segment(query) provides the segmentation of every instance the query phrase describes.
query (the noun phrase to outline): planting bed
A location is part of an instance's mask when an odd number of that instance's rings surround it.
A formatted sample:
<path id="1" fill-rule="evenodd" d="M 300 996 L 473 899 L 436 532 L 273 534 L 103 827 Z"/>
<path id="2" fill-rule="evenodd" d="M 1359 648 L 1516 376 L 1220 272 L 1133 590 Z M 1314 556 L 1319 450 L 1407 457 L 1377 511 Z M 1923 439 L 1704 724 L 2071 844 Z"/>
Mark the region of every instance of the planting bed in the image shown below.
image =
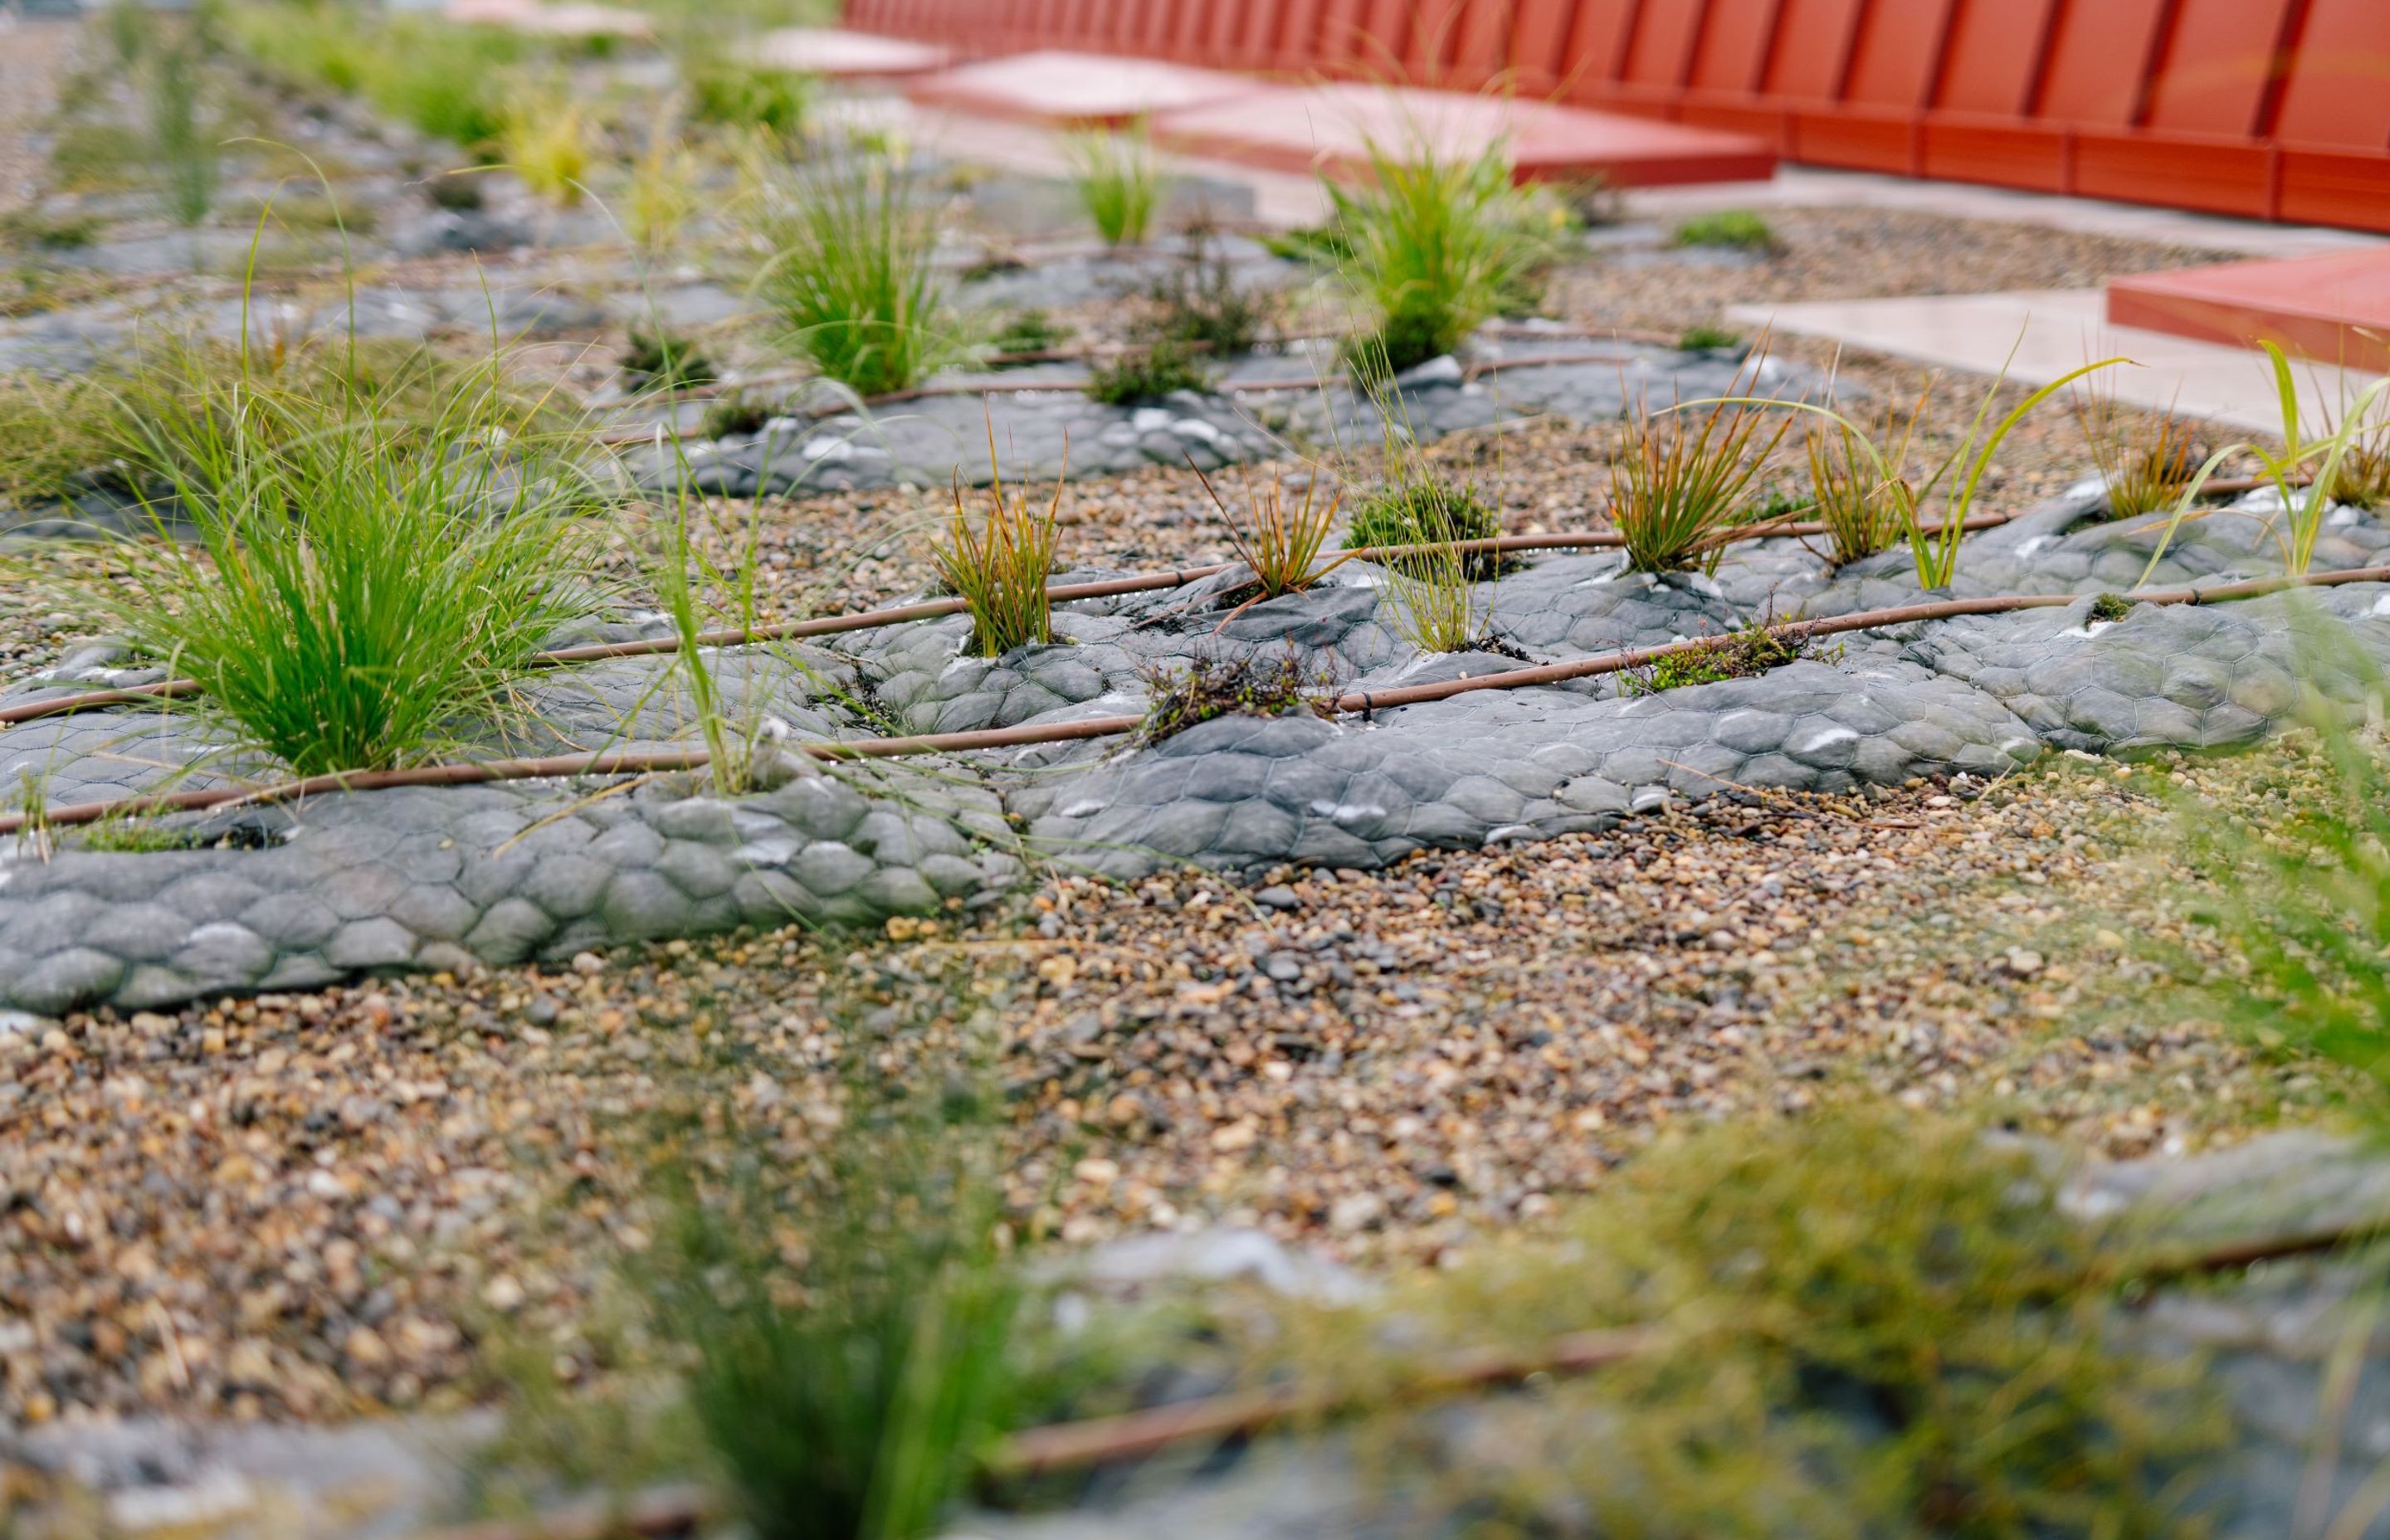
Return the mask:
<path id="1" fill-rule="evenodd" d="M 1731 302 L 2079 285 L 2204 254 L 1856 209 L 1579 228 L 1500 204 L 1464 339 L 1379 394 L 1352 382 L 1345 353 L 1376 325 L 1391 346 L 1397 287 L 1361 280 L 1351 228 L 1265 241 L 1247 189 L 1189 179 L 1150 230 L 1092 245 L 1092 190 L 893 156 L 903 120 L 853 100 L 805 130 L 687 114 L 803 114 L 722 58 L 623 45 L 492 66 L 577 127 L 610 212 L 534 190 L 537 124 L 508 121 L 464 198 L 440 173 L 468 157 L 312 89 L 259 91 L 241 124 L 302 145 L 365 212 L 344 266 L 318 211 L 271 228 L 245 295 L 254 206 L 291 167 L 263 152 L 228 152 L 213 208 L 186 227 L 138 164 L 15 210 L 0 374 L 104 379 L 145 327 L 318 361 L 351 327 L 555 391 L 568 465 L 596 468 L 562 579 L 597 596 L 533 662 L 388 755 L 414 783 L 273 790 L 311 761 L 244 730 L 194 687 L 38 714 L 59 699 L 209 674 L 100 635 L 231 584 L 235 546 L 140 574 L 205 528 L 128 493 L 105 453 L 0 512 L 0 1528 L 93 1512 L 123 1531 L 398 1536 L 433 1521 L 703 1471 L 669 1381 L 694 1357 L 657 1334 L 676 1226 L 742 1175 L 805 1186 L 855 1169 L 879 1090 L 934 1102 L 984 1145 L 990 1207 L 908 1214 L 905 1229 L 973 1223 L 1042 1281 L 1077 1262 L 1097 1280 L 1036 1301 L 1071 1329 L 1150 1324 L 1158 1298 L 1168 1361 L 1100 1367 L 1043 1395 L 1040 1418 L 1176 1403 L 1293 1370 L 1267 1355 L 1224 1369 L 1247 1320 L 1236 1284 L 1385 1304 L 1334 1372 L 1387 1374 L 1413 1340 L 1402 1291 L 1598 1206 L 1642 1168 L 1641 1151 L 1703 1124 L 1715 1149 L 1795 1150 L 1854 1105 L 2090 1161 L 2063 1200 L 2069 1224 L 2126 1214 L 2192 1263 L 2055 1286 L 2091 1303 L 2124 1354 L 2210 1364 L 2221 1419 L 2191 1504 L 2218 1534 L 2324 1533 L 2384 1454 L 2370 1420 L 2382 1376 L 2349 1347 L 2363 1268 L 2336 1258 L 2248 1269 L 2268 1248 L 2332 1248 L 2386 1213 L 2381 1162 L 2361 1141 L 2251 1131 L 2376 1094 L 2362 1071 L 2222 1030 L 2242 945 L 2210 913 L 2234 894 L 2202 838 L 2334 803 L 2334 745 L 2307 721 L 2311 688 L 2360 720 L 2390 660 L 2390 511 L 2321 509 L 2311 563 L 2284 572 L 2277 494 L 2232 492 L 2172 533 L 2118 518 L 2063 407 L 2049 404 L 2001 444 L 1941 586 L 1905 545 L 1831 566 L 1815 534 L 1726 541 L 1676 571 L 1629 571 L 1614 515 L 1634 498 L 1648 408 L 1746 390 L 1870 417 L 1918 398 L 1920 373 L 1883 360 L 1780 353 L 1708 325 Z M 1376 1428 L 1318 1440 L 1241 1440 L 1034 1490 L 1044 1518 L 948 1508 L 933 1534 L 1068 1537 L 1420 1533 L 1446 1494 L 1387 1477 Z M 943 327 L 890 391 L 769 279 L 811 235 L 739 206 L 775 187 L 808 216 L 806 176 L 906 189 Z M 1605 1425 L 1556 1385 L 1484 1398 L 1399 1430 L 1409 1469 L 1456 1472 L 1531 1532 L 1576 1496 L 1568 1464 Z M 1458 508 L 1516 549 L 1381 553 L 1258 600 L 1235 515 L 1337 501 L 1318 566 L 1363 506 Z M 1053 605 L 1050 639 L 981 657 L 957 590 L 981 486 L 1056 509 L 1030 545 L 1056 584 L 1143 586 Z M 37 136 L 0 131 L 0 179 L 63 175 L 46 135 L 139 127 L 134 68 L 87 40 L 69 97 Z M 1895 1396 L 1790 1374 L 1761 1418 L 1708 1399 L 1692 1420 L 1737 1449 L 1788 1417 L 1879 1448 Z M 749 1226 L 818 1318 L 838 1223 L 868 1198 Z M 1799 429 L 1735 483 L 1733 513 L 1810 517 Z M 1947 381 L 1911 465 L 1958 447 L 1974 385 Z M 475 430 L 432 441 L 465 472 L 537 442 Z M 1421 635 L 1446 557 L 1477 578 L 1440 641 Z M 625 240 L 621 214 L 690 194 L 669 235 Z M 1932 616 L 1811 634 L 1767 628 L 1943 603 Z M 528 520 L 420 523 L 465 546 Z M 684 632 L 812 622 L 768 644 Z M 909 603 L 914 613 L 845 630 L 821 622 Z"/>

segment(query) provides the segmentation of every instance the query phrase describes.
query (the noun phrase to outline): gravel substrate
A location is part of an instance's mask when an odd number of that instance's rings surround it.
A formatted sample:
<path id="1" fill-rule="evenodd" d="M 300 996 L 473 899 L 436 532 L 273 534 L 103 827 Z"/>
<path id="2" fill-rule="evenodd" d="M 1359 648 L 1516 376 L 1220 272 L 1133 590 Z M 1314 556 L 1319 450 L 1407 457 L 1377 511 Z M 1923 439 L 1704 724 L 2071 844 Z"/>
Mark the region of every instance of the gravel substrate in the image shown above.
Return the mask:
<path id="1" fill-rule="evenodd" d="M 964 1037 L 993 1033 L 1013 1110 L 1009 1197 L 1029 1233 L 1075 1242 L 1151 1226 L 1246 1222 L 1356 1255 L 1427 1257 L 1589 1185 L 1651 1126 L 1875 1086 L 1923 1105 L 1998 1098 L 2020 1120 L 2120 1154 L 2192 1148 L 2320 1095 L 2310 1073 L 2266 1064 L 2161 1008 L 2107 1014 L 2151 976 L 2122 939 L 2179 930 L 2118 843 L 2151 810 L 2142 789 L 2169 771 L 2064 762 L 2010 785 L 1720 802 L 1593 838 L 1413 859 L 1383 873 L 1290 874 L 1252 892 L 1197 877 L 1160 877 L 1125 890 L 1063 881 L 1011 915 L 962 930 L 899 918 L 874 943 L 792 931 L 457 979 L 438 976 L 124 1017 L 103 1013 L 0 1039 L 1 1305 L 17 1324 L 0 1341 L 0 1414 L 35 1420 L 101 1408 L 317 1418 L 475 1395 L 477 1347 L 497 1338 L 541 1342 L 567 1379 L 604 1368 L 595 1311 L 621 1248 L 641 1246 L 643 1152 L 657 1112 L 715 1102 L 775 1127 L 793 1160 L 835 1102 L 842 1056 L 863 1052 L 888 1073 L 949 1073 Z M 2281 751 L 2173 774 L 2223 794 Z"/>

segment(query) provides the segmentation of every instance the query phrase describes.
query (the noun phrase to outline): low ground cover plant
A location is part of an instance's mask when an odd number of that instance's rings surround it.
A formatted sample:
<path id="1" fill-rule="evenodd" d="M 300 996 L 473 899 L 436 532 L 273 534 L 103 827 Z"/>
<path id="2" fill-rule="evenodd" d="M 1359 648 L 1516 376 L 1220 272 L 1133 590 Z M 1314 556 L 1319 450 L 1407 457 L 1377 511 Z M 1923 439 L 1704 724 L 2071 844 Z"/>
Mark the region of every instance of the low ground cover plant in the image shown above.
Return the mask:
<path id="1" fill-rule="evenodd" d="M 518 80 L 505 96 L 496 138 L 497 154 L 534 196 L 559 208 L 576 207 L 582 200 L 596 156 L 596 125 L 569 85 L 559 80 Z"/>
<path id="2" fill-rule="evenodd" d="M 1180 261 L 1147 292 L 1151 310 L 1132 321 L 1132 334 L 1147 340 L 1176 342 L 1219 358 L 1252 353 L 1277 327 L 1281 306 L 1276 293 L 1239 283 L 1234 266 L 1202 230 L 1190 231 Z"/>
<path id="3" fill-rule="evenodd" d="M 1029 354 L 1049 353 L 1060 349 L 1076 335 L 1074 328 L 1056 319 L 1044 308 L 1025 307 L 1007 312 L 1000 319 L 987 345 L 996 353 Z"/>
<path id="4" fill-rule="evenodd" d="M 1482 498 L 1474 485 L 1442 479 L 1407 459 L 1399 462 L 1395 475 L 1386 485 L 1366 497 L 1355 513 L 1345 539 L 1349 548 L 1407 545 L 1441 545 L 1497 538 L 1502 533 L 1499 514 Z M 1497 576 L 1501 564 L 1498 553 L 1478 551 L 1462 553 L 1465 572 L 1474 580 Z M 1383 558 L 1386 565 L 1413 564 L 1415 558 L 1401 556 Z"/>
<path id="5" fill-rule="evenodd" d="M 1083 209 L 1107 246 L 1118 248 L 1146 244 L 1161 193 L 1161 180 L 1142 125 L 1118 132 L 1093 132 L 1073 135 L 1065 143 L 1073 183 Z"/>
<path id="6" fill-rule="evenodd" d="M 1989 1143 L 1972 1125 L 1895 1108 L 1857 1107 L 1808 1120 L 1745 1122 L 1668 1141 L 1631 1158 L 1550 1238 L 1495 1247 L 1391 1303 L 1406 1321 L 1439 1320 L 1453 1340 L 1527 1347 L 1583 1328 L 1649 1328 L 1649 1346 L 1598 1372 L 1480 1407 L 1479 1459 L 1423 1477 L 1419 1424 L 1392 1413 L 1378 1444 L 1381 1469 L 1413 1490 L 1424 1486 L 1486 1534 L 1620 1533 L 1677 1540 L 1795 1534 L 1903 1537 L 2152 1536 L 2174 1534 L 2200 1462 L 2220 1445 L 2223 1422 L 2190 1365 L 2138 1357 L 2116 1324 L 2140 1254 L 2129 1241 L 2056 1212 L 2047 1174 L 2024 1151 Z M 1351 1338 L 1321 1332 L 1322 1352 L 1350 1347 Z"/>
<path id="7" fill-rule="evenodd" d="M 1331 716 L 1338 691 L 1333 675 L 1307 665 L 1291 649 L 1281 654 L 1248 653 L 1224 657 L 1199 653 L 1180 666 L 1154 663 L 1139 673 L 1150 695 L 1145 721 L 1133 740 L 1141 747 L 1159 743 L 1206 722 L 1228 715 L 1272 717 L 1305 714 Z"/>
<path id="8" fill-rule="evenodd" d="M 635 327 L 629 331 L 620 366 L 636 379 L 643 390 L 677 391 L 713 383 L 719 378 L 719 370 L 693 340 L 666 331 Z"/>
<path id="9" fill-rule="evenodd" d="M 936 207 L 919 195 L 906 169 L 884 156 L 851 152 L 787 170 L 757 153 L 747 157 L 746 186 L 737 212 L 757 263 L 751 288 L 777 318 L 781 341 L 827 378 L 866 397 L 904 391 L 959 352 L 942 283 L 932 262 L 937 239 Z"/>
<path id="10" fill-rule="evenodd" d="M 680 62 L 689 117 L 694 122 L 731 130 L 763 130 L 791 143 L 803 139 L 813 97 L 813 83 L 798 72 L 741 62 L 719 47 L 701 47 L 684 53 Z"/>
<path id="11" fill-rule="evenodd" d="M 1450 352 L 1484 321 L 1518 304 L 1534 275 L 1549 258 L 1554 224 L 1535 195 L 1515 186 L 1507 143 L 1496 142 L 1469 160 L 1439 156 L 1421 140 L 1407 147 L 1369 144 L 1370 178 L 1358 191 L 1330 186 L 1342 239 L 1350 251 L 1343 269 L 1371 318 L 1372 332 L 1350 345 L 1347 357 L 1365 374 L 1398 373 Z"/>
<path id="12" fill-rule="evenodd" d="M 1749 210 L 1728 210 L 1693 216 L 1678 223 L 1672 231 L 1671 241 L 1677 246 L 1717 246 L 1757 251 L 1771 251 L 1778 247 L 1777 234 L 1762 215 Z"/>
<path id="13" fill-rule="evenodd" d="M 1154 400 L 1180 391 L 1201 392 L 1211 390 L 1214 380 L 1192 348 L 1176 340 L 1163 339 L 1127 349 L 1095 366 L 1085 392 L 1091 398 L 1105 404 L 1124 405 Z"/>
<path id="14" fill-rule="evenodd" d="M 1686 351 L 1702 352 L 1728 350 L 1741 346 L 1743 340 L 1741 334 L 1730 328 L 1706 324 L 1695 324 L 1685 328 L 1678 340 L 1678 347 Z"/>
<path id="15" fill-rule="evenodd" d="M 1671 654 L 1619 675 L 1620 693 L 1628 696 L 1651 695 L 1677 687 L 1756 676 L 1798 661 L 1812 660 L 1831 662 L 1841 658 L 1840 645 L 1825 646 L 1805 635 L 1788 633 L 1768 618 L 1711 639 L 1691 649 Z"/>
<path id="16" fill-rule="evenodd" d="M 996 658 L 1022 647 L 1051 641 L 1050 604 L 1047 593 L 1058 541 L 1056 522 L 1065 482 L 1059 475 L 1051 501 L 1042 513 L 1034 509 L 1025 492 L 1008 492 L 998 475 L 985 491 L 986 511 L 976 520 L 968 513 L 959 483 L 954 490 L 946 539 L 933 549 L 932 558 L 945 589 L 963 599 L 973 624 L 968 649 L 978 656 Z M 990 463 L 995 468 L 996 448 L 990 427 Z"/>

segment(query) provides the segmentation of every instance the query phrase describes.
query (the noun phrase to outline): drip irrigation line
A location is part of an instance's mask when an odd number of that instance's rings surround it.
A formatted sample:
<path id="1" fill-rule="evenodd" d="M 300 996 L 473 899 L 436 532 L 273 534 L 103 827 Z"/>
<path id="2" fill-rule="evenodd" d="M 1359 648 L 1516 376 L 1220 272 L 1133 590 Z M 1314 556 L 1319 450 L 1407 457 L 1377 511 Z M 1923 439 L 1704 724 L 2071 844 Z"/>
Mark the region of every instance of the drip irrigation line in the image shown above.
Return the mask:
<path id="1" fill-rule="evenodd" d="M 703 768 L 712 763 L 707 751 L 692 749 L 590 753 L 330 774 L 258 787 L 154 794 L 0 816 L 0 835 L 13 835 L 32 828 L 70 827 L 115 817 L 276 804 L 335 792 L 541 779 L 641 775 Z M 1650 648 L 1381 690 L 1346 690 L 1329 704 L 1333 712 L 1364 714 L 1487 690 L 1536 687 L 1624 672 L 1715 645 L 1716 636 L 1704 636 Z M 1144 725 L 1143 715 L 1111 715 L 1070 722 L 948 733 L 798 743 L 788 747 L 819 761 L 834 762 L 1032 746 L 1126 735 Z M 2086 595 L 1998 595 L 1931 601 L 1769 626 L 1780 638 L 1808 638 L 1950 618 L 2071 606 Z M 2390 582 L 2390 565 L 2324 573 L 2130 593 L 2124 597 L 2151 605 L 2203 605 L 2304 587 L 2321 587 L 2365 582 Z"/>

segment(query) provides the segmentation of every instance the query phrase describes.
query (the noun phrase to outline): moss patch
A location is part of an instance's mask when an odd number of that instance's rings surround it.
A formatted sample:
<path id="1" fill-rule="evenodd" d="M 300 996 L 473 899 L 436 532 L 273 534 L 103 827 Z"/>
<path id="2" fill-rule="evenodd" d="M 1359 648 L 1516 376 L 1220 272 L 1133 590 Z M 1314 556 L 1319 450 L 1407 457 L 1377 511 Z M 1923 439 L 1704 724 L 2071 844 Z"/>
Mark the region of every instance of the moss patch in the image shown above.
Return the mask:
<path id="1" fill-rule="evenodd" d="M 1152 666 L 1140 673 L 1151 697 L 1145 722 L 1135 738 L 1139 747 L 1158 743 L 1208 721 L 1231 714 L 1269 717 L 1303 714 L 1330 715 L 1336 693 L 1335 680 L 1326 674 L 1309 669 L 1292 653 L 1276 656 L 1250 654 L 1228 658 L 1198 655 L 1182 668 Z"/>
<path id="2" fill-rule="evenodd" d="M 1790 635 L 1766 623 L 1758 623 L 1621 673 L 1621 693 L 1629 696 L 1651 695 L 1673 688 L 1755 676 L 1793 662 L 1808 660 L 1834 661 L 1842 656 L 1842 647 L 1822 648 L 1805 635 Z"/>

